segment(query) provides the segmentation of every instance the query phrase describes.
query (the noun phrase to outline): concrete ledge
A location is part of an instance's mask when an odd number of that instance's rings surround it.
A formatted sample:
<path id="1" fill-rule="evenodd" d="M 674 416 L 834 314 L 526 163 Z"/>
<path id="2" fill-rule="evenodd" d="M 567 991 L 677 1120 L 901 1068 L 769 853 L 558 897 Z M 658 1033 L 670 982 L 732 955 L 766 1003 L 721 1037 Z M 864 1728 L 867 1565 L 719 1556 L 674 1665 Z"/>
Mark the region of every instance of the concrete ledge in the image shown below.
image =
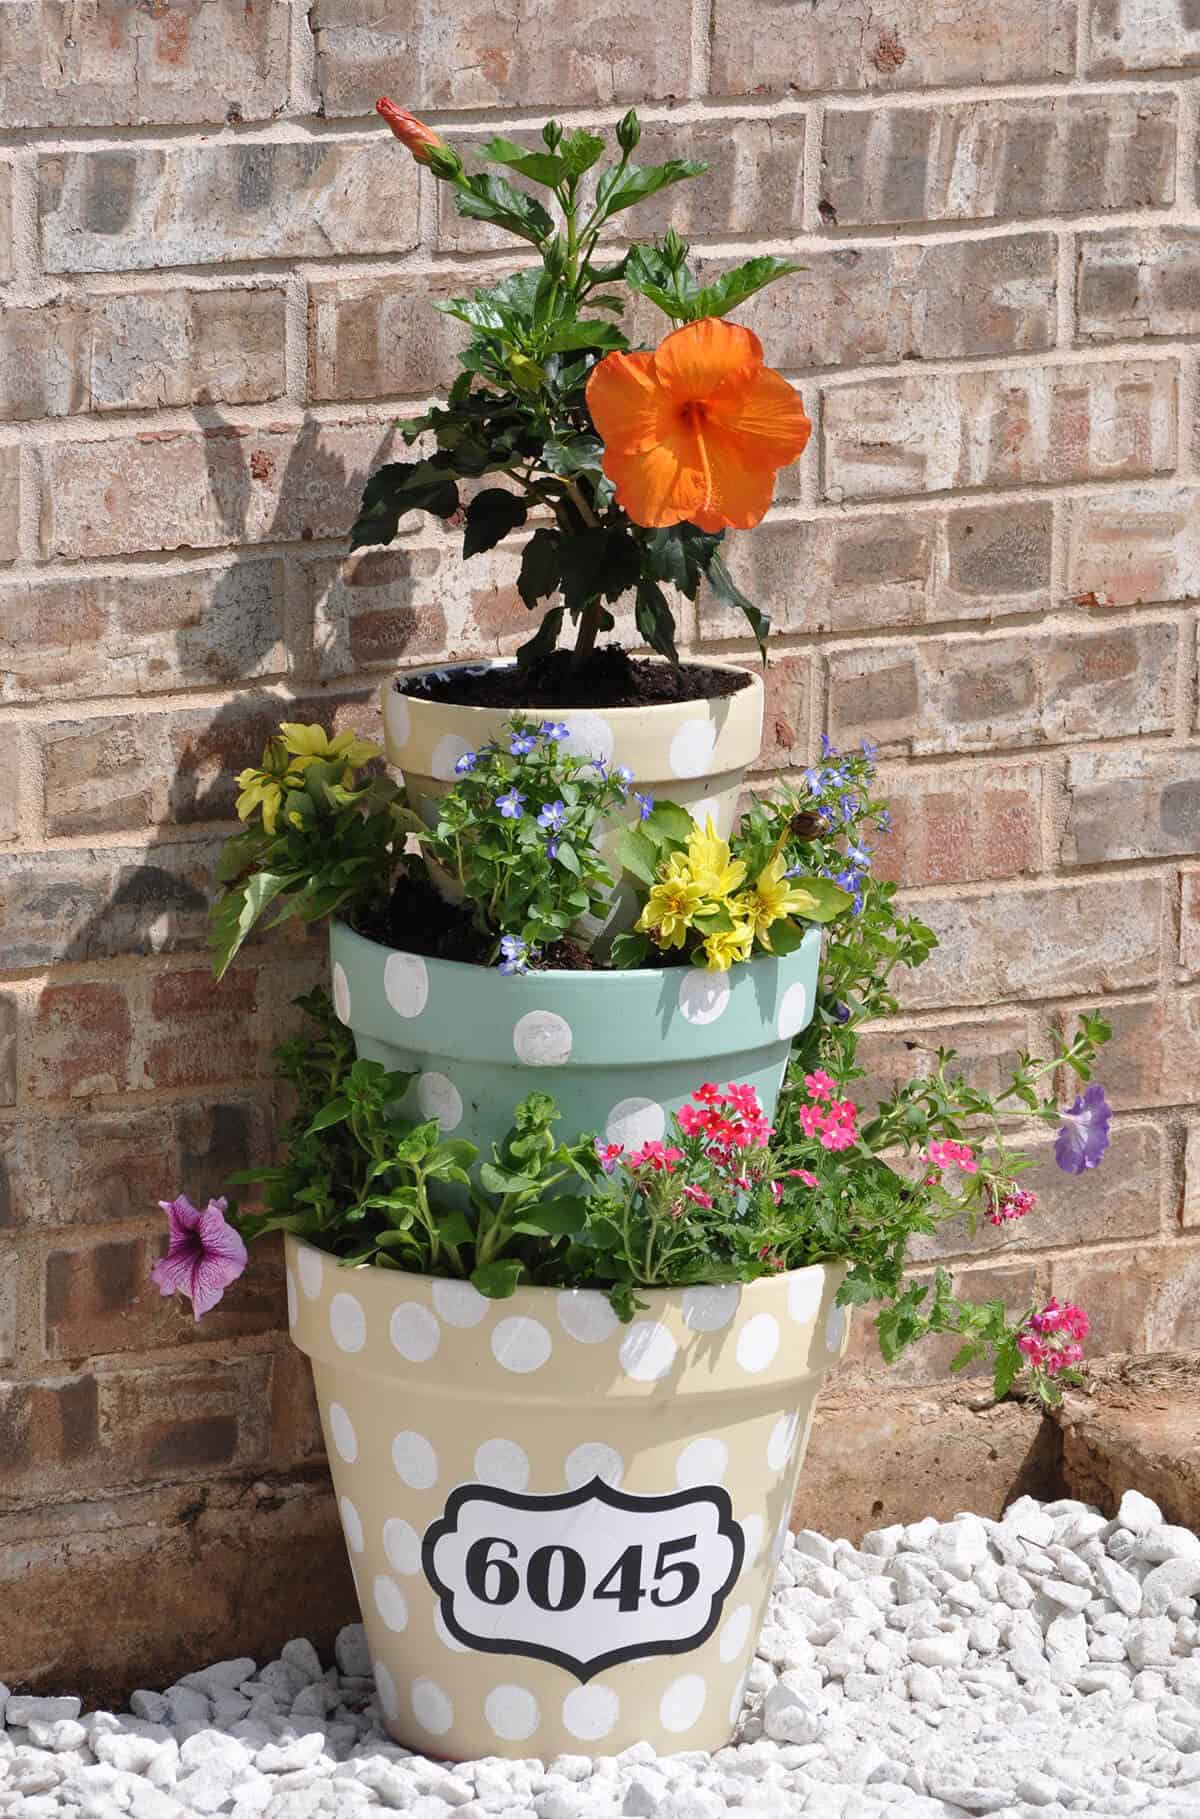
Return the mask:
<path id="1" fill-rule="evenodd" d="M 1054 1418 L 1060 1431 L 1063 1478 L 1068 1494 L 1096 1504 L 1107 1513 L 1113 1513 L 1124 1490 L 1134 1487 L 1157 1502 L 1169 1522 L 1200 1531 L 1200 1353 L 1162 1353 L 1141 1358 L 1104 1360 L 1090 1370 L 1087 1391 L 1070 1393 Z"/>

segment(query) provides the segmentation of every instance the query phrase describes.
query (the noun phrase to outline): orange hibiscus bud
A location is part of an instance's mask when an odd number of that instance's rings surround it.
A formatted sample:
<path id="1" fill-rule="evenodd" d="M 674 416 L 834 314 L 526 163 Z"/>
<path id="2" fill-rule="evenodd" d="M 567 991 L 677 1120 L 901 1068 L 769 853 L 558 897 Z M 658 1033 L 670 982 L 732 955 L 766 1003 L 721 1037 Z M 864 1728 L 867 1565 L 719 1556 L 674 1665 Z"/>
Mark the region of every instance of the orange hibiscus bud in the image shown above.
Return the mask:
<path id="1" fill-rule="evenodd" d="M 431 148 L 440 148 L 445 143 L 438 134 L 412 114 L 385 97 L 376 102 L 376 111 L 385 120 L 392 132 L 410 152 L 418 163 L 430 164 L 429 152 Z"/>
<path id="2" fill-rule="evenodd" d="M 587 384 L 587 401 L 596 430 L 605 444 L 602 466 L 615 488 L 617 501 L 635 523 L 658 529 L 686 520 L 706 531 L 751 527 L 761 521 L 770 504 L 777 470 L 800 457 L 812 429 L 797 390 L 778 373 L 764 365 L 762 345 L 754 332 L 716 317 L 686 324 L 665 337 L 655 352 L 611 353 L 595 366 Z"/>

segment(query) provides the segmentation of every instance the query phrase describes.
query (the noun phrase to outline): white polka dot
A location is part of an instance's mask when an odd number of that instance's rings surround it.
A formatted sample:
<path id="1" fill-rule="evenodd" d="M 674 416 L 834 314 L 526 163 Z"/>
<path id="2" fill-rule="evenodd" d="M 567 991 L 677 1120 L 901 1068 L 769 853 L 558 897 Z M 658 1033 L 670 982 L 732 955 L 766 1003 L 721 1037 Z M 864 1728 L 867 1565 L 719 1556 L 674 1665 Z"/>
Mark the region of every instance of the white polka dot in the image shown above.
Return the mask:
<path id="1" fill-rule="evenodd" d="M 777 1032 L 781 1040 L 790 1040 L 806 1026 L 808 1015 L 808 993 L 803 981 L 797 981 L 786 989 L 779 1008 L 777 1020 Z"/>
<path id="2" fill-rule="evenodd" d="M 676 1465 L 676 1483 L 682 1490 L 721 1482 L 728 1467 L 729 1459 L 727 1446 L 717 1438 L 701 1437 L 690 1442 L 682 1451 Z"/>
<path id="3" fill-rule="evenodd" d="M 393 689 L 386 704 L 386 728 L 393 746 L 401 747 L 406 744 L 411 735 L 411 713 L 408 701 L 399 689 Z"/>
<path id="4" fill-rule="evenodd" d="M 790 1318 L 798 1324 L 807 1324 L 812 1321 L 819 1309 L 825 1286 L 824 1271 L 819 1265 L 791 1273 L 787 1283 L 787 1304 Z"/>
<path id="5" fill-rule="evenodd" d="M 692 778 L 711 773 L 717 737 L 717 726 L 715 720 L 693 718 L 684 721 L 672 738 L 669 750 L 669 762 L 672 775 L 679 778 Z"/>
<path id="6" fill-rule="evenodd" d="M 598 1741 L 611 1733 L 617 1722 L 620 1709 L 619 1697 L 613 1689 L 601 1684 L 594 1683 L 576 1687 L 564 1697 L 562 1712 L 563 1722 L 566 1729 L 573 1737 L 586 1742 Z"/>
<path id="7" fill-rule="evenodd" d="M 374 1665 L 375 1683 L 380 1705 L 386 1716 L 394 1722 L 400 1717 L 400 1698 L 394 1680 L 390 1672 L 383 1663 L 376 1661 Z"/>
<path id="8" fill-rule="evenodd" d="M 752 1617 L 752 1606 L 745 1602 L 734 1610 L 721 1628 L 719 1639 L 719 1654 L 722 1662 L 730 1663 L 740 1655 L 748 1639 Z"/>
<path id="9" fill-rule="evenodd" d="M 454 1720 L 453 1702 L 440 1686 L 428 1679 L 414 1681 L 410 1694 L 411 1704 L 414 1716 L 423 1729 L 435 1735 L 443 1735 L 452 1727 Z"/>
<path id="10" fill-rule="evenodd" d="M 342 1405 L 335 1402 L 329 1406 L 329 1424 L 334 1445 L 341 1458 L 348 1464 L 353 1464 L 358 1457 L 358 1442 L 356 1433 L 350 1418 Z"/>
<path id="11" fill-rule="evenodd" d="M 482 1443 L 474 1455 L 475 1476 L 480 1482 L 523 1493 L 529 1481 L 531 1469 L 529 1460 L 524 1450 L 512 1440 L 497 1438 Z"/>
<path id="12" fill-rule="evenodd" d="M 564 1470 L 567 1484 L 572 1490 L 577 1489 L 596 1478 L 613 1487 L 620 1486 L 624 1472 L 624 1461 L 612 1447 L 600 1442 L 588 1442 L 577 1446 L 567 1457 Z"/>
<path id="13" fill-rule="evenodd" d="M 703 1711 L 707 1696 L 707 1689 L 703 1677 L 698 1674 L 686 1674 L 671 1682 L 662 1696 L 659 1711 L 660 1720 L 666 1730 L 676 1734 L 688 1731 L 697 1723 Z"/>
<path id="14" fill-rule="evenodd" d="M 332 992 L 335 1014 L 343 1024 L 349 1024 L 351 1017 L 351 995 L 347 975 L 340 962 L 335 962 L 332 971 Z"/>
<path id="15" fill-rule="evenodd" d="M 526 1013 L 518 1020 L 513 1033 L 513 1047 L 518 1059 L 527 1066 L 557 1066 L 566 1063 L 571 1053 L 573 1037 L 570 1027 L 564 1018 L 552 1011 L 535 1010 Z"/>
<path id="16" fill-rule="evenodd" d="M 354 1353 L 364 1349 L 367 1333 L 365 1312 L 355 1296 L 340 1291 L 330 1302 L 329 1320 L 332 1337 L 341 1350 Z"/>
<path id="17" fill-rule="evenodd" d="M 446 1626 L 442 1613 L 440 1603 L 435 1603 L 433 1614 L 433 1622 L 435 1631 L 440 1641 L 447 1649 L 457 1653 L 470 1653 L 468 1647 L 453 1636 Z"/>
<path id="18" fill-rule="evenodd" d="M 684 1291 L 682 1303 L 684 1324 L 692 1331 L 706 1333 L 715 1332 L 728 1325 L 737 1311 L 741 1290 L 737 1284 L 724 1285 L 693 1288 Z"/>
<path id="19" fill-rule="evenodd" d="M 492 1303 L 469 1282 L 454 1280 L 434 1280 L 432 1284 L 432 1299 L 437 1313 L 445 1323 L 457 1328 L 473 1328 L 485 1318 Z"/>
<path id="20" fill-rule="evenodd" d="M 419 1016 L 426 1006 L 430 987 L 428 967 L 423 957 L 403 952 L 391 952 L 386 962 L 384 972 L 384 991 L 388 1003 L 398 1016 L 409 1019 Z"/>
<path id="21" fill-rule="evenodd" d="M 394 1517 L 388 1519 L 383 1525 L 383 1545 L 389 1564 L 398 1572 L 405 1575 L 413 1575 L 421 1570 L 421 1548 L 420 1539 L 415 1529 L 406 1519 Z"/>
<path id="22" fill-rule="evenodd" d="M 715 1022 L 727 1009 L 731 996 L 731 987 L 728 972 L 716 972 L 693 967 L 683 974 L 679 989 L 678 1002 L 680 1013 L 687 1022 L 696 1025 L 706 1025 Z"/>
<path id="23" fill-rule="evenodd" d="M 453 784 L 457 779 L 455 767 L 459 759 L 471 749 L 466 739 L 457 734 L 447 734 L 440 739 L 434 748 L 430 762 L 433 778 Z"/>
<path id="24" fill-rule="evenodd" d="M 401 1632 L 407 1627 L 409 1614 L 407 1599 L 396 1582 L 386 1575 L 380 1574 L 375 1577 L 373 1584 L 373 1595 L 376 1608 L 382 1620 L 388 1629 L 394 1632 Z"/>
<path id="25" fill-rule="evenodd" d="M 286 1286 L 287 1310 L 289 1326 L 294 1327 L 297 1321 L 298 1309 L 298 1298 L 296 1280 L 292 1271 L 289 1267 L 286 1271 Z"/>
<path id="26" fill-rule="evenodd" d="M 622 1367 L 627 1375 L 637 1381 L 650 1382 L 662 1379 L 670 1372 L 677 1352 L 676 1343 L 666 1326 L 652 1321 L 638 1321 L 630 1327 L 621 1345 L 619 1354 Z"/>
<path id="27" fill-rule="evenodd" d="M 305 1247 L 298 1251 L 298 1268 L 301 1288 L 307 1299 L 314 1300 L 319 1296 L 322 1283 L 323 1267 L 321 1254 L 313 1248 Z"/>
<path id="28" fill-rule="evenodd" d="M 601 759 L 607 764 L 612 758 L 615 744 L 615 736 L 611 724 L 598 715 L 582 712 L 569 712 L 564 715 L 564 722 L 569 729 L 569 736 L 561 745 L 560 750 L 578 757 Z"/>
<path id="29" fill-rule="evenodd" d="M 432 1487 L 437 1478 L 439 1469 L 437 1456 L 430 1442 L 423 1436 L 411 1430 L 395 1435 L 392 1445 L 393 1465 L 403 1482 L 413 1489 L 423 1490 Z"/>
<path id="30" fill-rule="evenodd" d="M 831 1354 L 840 1356 L 847 1334 L 848 1323 L 845 1308 L 835 1304 L 830 1310 L 826 1323 L 825 1334 L 826 1347 Z"/>
<path id="31" fill-rule="evenodd" d="M 426 1363 L 436 1352 L 440 1343 L 441 1331 L 435 1315 L 427 1308 L 417 1302 L 406 1302 L 397 1307 L 392 1313 L 389 1325 L 391 1342 L 395 1350 L 410 1363 Z"/>
<path id="32" fill-rule="evenodd" d="M 361 1519 L 355 1506 L 348 1496 L 343 1495 L 339 1500 L 339 1508 L 345 1536 L 349 1546 L 354 1552 L 361 1553 L 364 1548 L 364 1534 Z"/>
<path id="33" fill-rule="evenodd" d="M 736 1355 L 739 1366 L 748 1373 L 757 1374 L 768 1368 L 777 1353 L 781 1340 L 781 1331 L 777 1320 L 771 1314 L 761 1313 L 752 1317 L 741 1330 L 737 1338 Z"/>
<path id="34" fill-rule="evenodd" d="M 593 1290 L 565 1290 L 557 1296 L 557 1310 L 560 1323 L 570 1337 L 581 1343 L 588 1344 L 600 1343 L 612 1337 L 621 1324 L 606 1294 Z"/>
<path id="35" fill-rule="evenodd" d="M 789 1461 L 794 1451 L 799 1428 L 799 1412 L 793 1412 L 779 1417 L 773 1428 L 768 1442 L 767 1453 L 768 1464 L 773 1471 L 781 1471 Z"/>
<path id="36" fill-rule="evenodd" d="M 647 1142 L 662 1141 L 666 1128 L 666 1114 L 664 1108 L 655 1101 L 642 1097 L 631 1097 L 622 1100 L 613 1106 L 607 1117 L 605 1131 L 608 1142 L 623 1145 L 628 1149 L 638 1148 Z"/>
<path id="37" fill-rule="evenodd" d="M 539 1321 L 524 1316 L 512 1316 L 499 1322 L 492 1335 L 491 1348 L 494 1356 L 503 1369 L 519 1374 L 528 1374 L 541 1368 L 551 1356 L 552 1340 L 547 1328 Z"/>
<path id="38" fill-rule="evenodd" d="M 440 1072 L 431 1071 L 421 1073 L 416 1084 L 417 1105 L 423 1118 L 437 1120 L 441 1134 L 452 1132 L 461 1124 L 464 1113 L 463 1099 L 450 1079 Z"/>
<path id="39" fill-rule="evenodd" d="M 519 1685 L 506 1684 L 495 1687 L 488 1695 L 484 1707 L 485 1717 L 493 1733 L 502 1740 L 511 1742 L 522 1741 L 532 1736 L 540 1721 L 540 1711 L 537 1700 L 531 1692 Z"/>
<path id="40" fill-rule="evenodd" d="M 752 1514 L 741 1522 L 745 1546 L 743 1567 L 749 1567 L 755 1562 L 762 1547 L 765 1526 L 763 1517 L 758 1514 Z"/>

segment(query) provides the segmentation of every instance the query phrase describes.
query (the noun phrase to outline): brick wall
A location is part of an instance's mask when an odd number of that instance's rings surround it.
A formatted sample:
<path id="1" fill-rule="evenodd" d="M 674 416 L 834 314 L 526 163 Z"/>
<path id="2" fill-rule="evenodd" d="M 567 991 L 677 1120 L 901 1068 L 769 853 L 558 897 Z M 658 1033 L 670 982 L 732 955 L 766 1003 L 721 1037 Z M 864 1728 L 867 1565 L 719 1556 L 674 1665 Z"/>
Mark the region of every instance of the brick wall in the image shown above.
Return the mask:
<path id="1" fill-rule="evenodd" d="M 279 1259 L 269 1254 L 202 1329 L 146 1286 L 161 1194 L 214 1192 L 228 1170 L 267 1153 L 274 1119 L 265 1057 L 320 958 L 319 941 L 255 946 L 220 989 L 206 973 L 202 922 L 213 857 L 231 819 L 230 771 L 254 756 L 284 700 L 370 728 L 376 684 L 396 663 L 511 649 L 526 630 L 508 549 L 464 567 L 427 523 L 346 567 L 340 549 L 362 478 L 390 449 L 396 413 L 449 379 L 457 332 L 427 301 L 502 271 L 508 254 L 490 228 L 464 221 L 370 115 L 386 90 L 467 144 L 499 122 L 519 138 L 551 107 L 584 124 L 642 107 L 648 148 L 708 157 L 712 174 L 639 212 L 643 227 L 681 226 L 711 269 L 756 247 L 797 254 L 805 269 L 742 312 L 803 391 L 818 429 L 761 533 L 739 543 L 736 570 L 777 621 L 764 770 L 804 764 L 821 729 L 880 742 L 897 812 L 887 863 L 945 940 L 908 992 L 908 1015 L 867 1045 L 882 1076 L 913 1066 L 903 1030 L 955 1043 L 982 1077 L 1104 993 L 1118 1033 L 1105 1078 L 1123 1113 L 1107 1169 L 1082 1185 L 1045 1173 L 1043 1216 L 952 1261 L 980 1287 L 1068 1292 L 1091 1306 L 1103 1350 L 1200 1343 L 1200 735 L 1195 602 L 1200 595 L 1200 210 L 1197 195 L 1200 16 L 1194 0 L 900 0 L 880 15 L 862 0 L 603 0 L 434 7 L 298 0 L 32 0 L 0 7 L 0 1503 L 0 1575 L 42 1595 L 66 1549 L 184 1519 L 249 1485 L 290 1496 L 320 1464 L 310 1405 L 282 1335 Z M 687 627 L 692 648 L 749 655 L 738 625 L 709 600 Z M 899 1380 L 936 1381 L 947 1357 L 927 1352 Z M 874 1370 L 861 1329 L 850 1371 Z"/>

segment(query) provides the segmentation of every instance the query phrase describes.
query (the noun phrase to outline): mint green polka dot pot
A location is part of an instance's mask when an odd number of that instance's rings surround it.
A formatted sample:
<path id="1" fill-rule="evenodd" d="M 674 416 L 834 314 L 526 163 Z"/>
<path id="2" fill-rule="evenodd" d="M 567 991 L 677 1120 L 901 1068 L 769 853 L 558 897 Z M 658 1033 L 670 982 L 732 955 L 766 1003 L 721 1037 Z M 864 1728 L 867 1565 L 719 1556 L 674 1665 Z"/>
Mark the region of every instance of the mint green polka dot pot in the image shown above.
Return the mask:
<path id="1" fill-rule="evenodd" d="M 424 1755 L 460 1758 L 614 1754 L 644 1739 L 662 1753 L 724 1746 L 737 1720 L 793 1502 L 820 1384 L 845 1351 L 848 1315 L 835 1303 L 845 1266 L 822 1264 L 751 1283 L 644 1291 L 637 1318 L 623 1326 L 601 1292 L 521 1286 L 509 1300 L 487 1301 L 470 1284 L 366 1266 L 347 1267 L 289 1235 L 286 1242 L 289 1319 L 293 1340 L 310 1359 L 338 1505 L 372 1657 L 381 1718 L 397 1741 Z"/>
<path id="2" fill-rule="evenodd" d="M 813 1016 L 821 932 L 812 928 L 797 951 L 783 958 L 762 956 L 723 973 L 684 968 L 501 975 L 497 969 L 423 957 L 385 947 L 336 922 L 331 929 L 333 1000 L 338 1017 L 353 1030 L 359 1056 L 417 1075 L 401 1108 L 410 1117 L 437 1118 L 444 1134 L 459 1132 L 486 1154 L 510 1130 L 515 1105 L 536 1089 L 552 1093 L 563 1115 L 559 1133 L 568 1141 L 588 1130 L 630 1147 L 665 1137 L 671 1112 L 677 1111 L 704 1080 L 749 1082 L 769 1115 L 773 1115 L 792 1040 Z"/>

